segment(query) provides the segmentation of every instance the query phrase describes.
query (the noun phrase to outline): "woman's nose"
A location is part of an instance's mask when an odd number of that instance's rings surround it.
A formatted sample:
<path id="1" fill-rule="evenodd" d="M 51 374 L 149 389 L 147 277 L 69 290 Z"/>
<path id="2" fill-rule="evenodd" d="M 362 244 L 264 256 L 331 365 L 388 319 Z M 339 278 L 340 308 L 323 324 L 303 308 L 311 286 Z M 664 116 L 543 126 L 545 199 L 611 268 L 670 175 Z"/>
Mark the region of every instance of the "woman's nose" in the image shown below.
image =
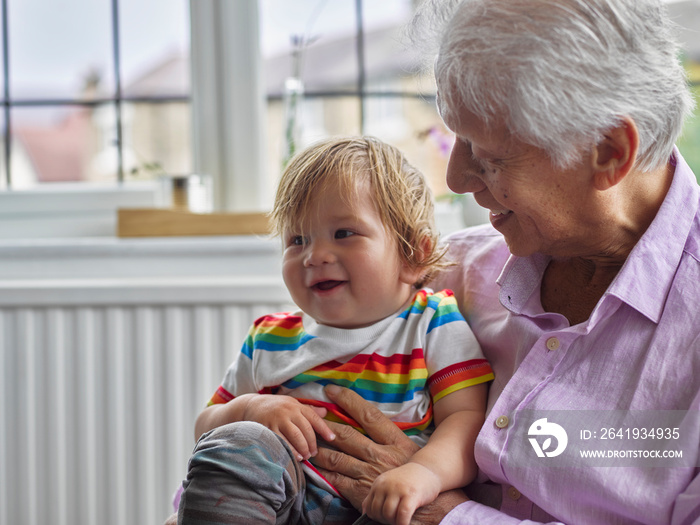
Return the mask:
<path id="1" fill-rule="evenodd" d="M 324 264 L 329 264 L 336 261 L 336 257 L 331 245 L 328 242 L 316 240 L 308 244 L 304 260 L 304 267 L 318 266 Z"/>
<path id="2" fill-rule="evenodd" d="M 486 187 L 483 180 L 478 175 L 483 169 L 472 159 L 471 152 L 466 147 L 458 142 L 456 142 L 451 153 L 448 163 L 446 175 L 446 181 L 449 188 L 456 193 L 476 193 L 482 190 Z"/>

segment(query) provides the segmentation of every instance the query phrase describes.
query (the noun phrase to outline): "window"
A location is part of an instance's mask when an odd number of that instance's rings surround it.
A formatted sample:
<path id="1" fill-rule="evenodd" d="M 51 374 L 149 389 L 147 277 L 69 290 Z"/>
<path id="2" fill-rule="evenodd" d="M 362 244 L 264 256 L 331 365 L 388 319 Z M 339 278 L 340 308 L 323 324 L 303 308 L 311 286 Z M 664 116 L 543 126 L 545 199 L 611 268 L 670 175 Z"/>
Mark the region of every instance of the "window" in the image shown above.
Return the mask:
<path id="1" fill-rule="evenodd" d="M 267 168 L 272 184 L 279 174 L 290 152 L 290 140 L 297 149 L 323 137 L 340 134 L 370 134 L 398 146 L 413 164 L 427 175 L 436 194 L 447 193 L 444 178 L 447 158 L 443 143 L 451 138 L 442 124 L 435 106 L 435 87 L 431 71 L 427 71 L 415 51 L 403 41 L 402 29 L 413 15 L 415 2 L 411 0 L 385 0 L 378 2 L 363 0 L 260 0 L 261 51 L 264 59 L 265 90 L 267 95 Z M 290 108 L 295 89 L 300 89 L 303 95 L 295 108 Z M 294 133 L 290 136 L 290 119 L 294 124 Z"/>
<path id="2" fill-rule="evenodd" d="M 1 57 L 0 61 L 0 237 L 113 235 L 116 206 L 153 206 L 155 186 L 137 183 L 161 171 L 171 173 L 202 172 L 214 176 L 216 207 L 221 210 L 269 209 L 276 182 L 289 151 L 291 129 L 296 149 L 327 135 L 369 133 L 398 146 L 428 177 L 436 195 L 450 195 L 443 181 L 451 139 L 436 111 L 433 75 L 401 40 L 401 28 L 411 17 L 418 0 L 148 0 L 0 0 Z M 700 79 L 700 53 L 695 36 L 700 25 L 700 6 L 688 0 L 668 1 L 672 15 L 682 27 L 688 67 L 697 91 Z M 690 120 L 679 146 L 696 173 L 700 174 L 700 119 Z M 290 125 L 290 101 L 296 89 L 301 95 Z"/>
<path id="3" fill-rule="evenodd" d="M 35 188 L 48 183 L 86 182 L 117 183 L 150 176 L 156 171 L 187 172 L 191 170 L 189 46 L 189 7 L 186 0 L 68 0 L 60 2 L 44 0 L 2 0 L 2 52 L 3 62 L 2 117 L 4 139 L 0 164 L 0 188 L 16 190 Z"/>

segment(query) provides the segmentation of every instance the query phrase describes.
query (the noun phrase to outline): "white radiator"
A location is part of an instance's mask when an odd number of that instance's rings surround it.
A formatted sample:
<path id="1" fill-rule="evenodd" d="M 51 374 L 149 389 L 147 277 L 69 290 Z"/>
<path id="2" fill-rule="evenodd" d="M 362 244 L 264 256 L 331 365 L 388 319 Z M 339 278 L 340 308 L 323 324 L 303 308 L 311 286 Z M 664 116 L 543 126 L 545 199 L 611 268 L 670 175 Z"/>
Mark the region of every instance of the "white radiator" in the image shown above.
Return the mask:
<path id="1" fill-rule="evenodd" d="M 259 315 L 290 307 L 280 280 L 239 279 L 179 280 L 17 281 L 0 287 L 0 525 L 161 525 L 170 512 L 171 495 L 186 472 L 186 462 L 194 444 L 193 425 L 196 416 L 215 389 L 234 353 L 239 349 L 250 323 Z"/>

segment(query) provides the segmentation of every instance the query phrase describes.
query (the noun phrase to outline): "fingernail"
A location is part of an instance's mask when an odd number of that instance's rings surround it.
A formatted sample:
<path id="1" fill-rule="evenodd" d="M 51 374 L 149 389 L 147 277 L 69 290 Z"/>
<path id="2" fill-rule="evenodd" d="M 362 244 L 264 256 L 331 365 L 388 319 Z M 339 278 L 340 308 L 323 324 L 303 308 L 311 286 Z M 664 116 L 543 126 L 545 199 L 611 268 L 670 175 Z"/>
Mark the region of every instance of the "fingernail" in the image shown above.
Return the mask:
<path id="1" fill-rule="evenodd" d="M 333 433 L 331 433 L 329 437 L 330 442 L 331 441 L 336 439 L 336 435 Z"/>

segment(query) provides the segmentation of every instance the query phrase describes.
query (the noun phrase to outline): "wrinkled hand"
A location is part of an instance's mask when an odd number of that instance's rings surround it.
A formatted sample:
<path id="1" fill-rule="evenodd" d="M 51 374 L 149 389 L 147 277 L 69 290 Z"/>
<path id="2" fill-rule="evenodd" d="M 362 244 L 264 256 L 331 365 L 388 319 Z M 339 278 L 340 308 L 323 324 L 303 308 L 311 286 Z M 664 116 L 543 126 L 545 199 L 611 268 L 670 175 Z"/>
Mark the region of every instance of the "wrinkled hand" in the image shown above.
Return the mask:
<path id="1" fill-rule="evenodd" d="M 255 395 L 249 400 L 243 413 L 245 420 L 257 422 L 265 426 L 286 440 L 292 448 L 298 460 L 307 459 L 316 455 L 318 451 L 316 433 L 329 442 L 335 440 L 335 435 L 315 408 L 301 403 L 297 399 L 283 395 Z"/>
<path id="2" fill-rule="evenodd" d="M 364 501 L 362 507 L 363 512 L 375 520 L 394 525 L 409 525 L 416 509 L 436 499 L 439 494 L 440 480 L 430 469 L 417 463 L 410 462 L 382 474 L 376 479 L 367 497 Z"/>
<path id="3" fill-rule="evenodd" d="M 323 474 L 350 502 L 356 509 L 360 509 L 374 481 L 381 474 L 404 463 L 420 448 L 412 441 L 391 421 L 375 407 L 350 390 L 331 385 L 325 388 L 327 396 L 335 403 L 345 410 L 368 434 L 369 438 L 347 425 L 328 423 L 336 435 L 333 446 L 339 450 L 333 450 L 321 447 L 313 462 L 319 467 Z"/>

